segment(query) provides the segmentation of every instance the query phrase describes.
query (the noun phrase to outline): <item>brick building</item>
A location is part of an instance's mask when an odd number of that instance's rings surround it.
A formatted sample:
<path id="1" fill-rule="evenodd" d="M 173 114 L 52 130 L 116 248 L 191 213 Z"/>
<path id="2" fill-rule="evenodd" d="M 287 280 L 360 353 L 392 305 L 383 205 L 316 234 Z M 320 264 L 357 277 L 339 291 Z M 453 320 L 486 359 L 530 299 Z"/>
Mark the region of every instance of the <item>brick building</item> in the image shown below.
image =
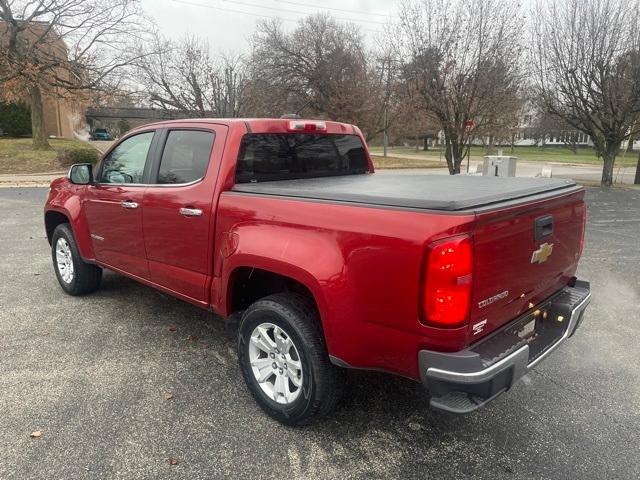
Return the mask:
<path id="1" fill-rule="evenodd" d="M 51 87 L 42 89 L 43 112 L 46 136 L 51 136 L 69 138 L 74 138 L 74 133 L 83 130 L 85 123 L 85 114 L 87 103 L 86 94 L 80 91 L 74 92 L 67 92 L 62 89 Z M 67 47 L 62 39 L 56 37 L 54 33 L 50 33 L 46 43 L 41 48 L 45 55 L 66 61 L 68 53 Z M 0 86 L 0 101 L 23 101 L 29 106 L 29 99 L 19 83 L 11 83 Z M 50 25 L 44 22 L 31 22 L 28 28 L 21 32 L 21 42 L 33 42 L 47 32 Z M 6 22 L 0 21 L 0 51 L 8 40 L 7 27 Z M 60 69 L 56 74 L 70 79 L 70 74 L 64 69 Z"/>

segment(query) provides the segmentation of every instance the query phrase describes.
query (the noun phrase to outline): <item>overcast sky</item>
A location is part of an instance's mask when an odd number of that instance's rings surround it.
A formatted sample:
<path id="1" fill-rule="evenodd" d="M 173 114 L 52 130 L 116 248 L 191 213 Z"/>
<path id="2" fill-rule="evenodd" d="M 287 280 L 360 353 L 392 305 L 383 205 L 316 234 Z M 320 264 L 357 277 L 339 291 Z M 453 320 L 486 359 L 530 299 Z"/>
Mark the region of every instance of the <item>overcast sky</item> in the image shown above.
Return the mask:
<path id="1" fill-rule="evenodd" d="M 213 51 L 230 52 L 240 52 L 248 50 L 248 39 L 255 29 L 256 23 L 262 18 L 281 18 L 286 29 L 295 27 L 296 21 L 306 15 L 317 12 L 328 12 L 340 19 L 351 21 L 360 27 L 368 42 L 372 44 L 383 23 L 396 11 L 399 0 L 216 0 L 141 0 L 146 13 L 153 18 L 164 35 L 173 38 L 180 38 L 186 35 L 197 35 L 208 40 Z"/>

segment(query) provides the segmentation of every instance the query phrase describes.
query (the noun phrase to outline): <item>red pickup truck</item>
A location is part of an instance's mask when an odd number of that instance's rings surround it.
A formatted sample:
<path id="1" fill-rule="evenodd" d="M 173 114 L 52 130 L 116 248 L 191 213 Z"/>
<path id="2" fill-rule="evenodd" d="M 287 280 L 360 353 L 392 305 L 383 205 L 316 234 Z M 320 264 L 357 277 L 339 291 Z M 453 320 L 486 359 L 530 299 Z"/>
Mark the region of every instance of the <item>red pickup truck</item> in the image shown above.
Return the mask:
<path id="1" fill-rule="evenodd" d="M 586 212 L 583 189 L 569 180 L 462 176 L 375 174 L 363 136 L 356 126 L 334 122 L 281 119 L 200 119 L 157 123 L 134 129 L 109 150 L 95 169 L 86 163 L 72 166 L 67 177 L 52 182 L 45 208 L 46 233 L 52 248 L 53 265 L 62 290 L 74 296 L 97 290 L 104 267 L 223 316 L 238 328 L 238 362 L 249 390 L 266 413 L 287 424 L 303 424 L 330 411 L 339 399 L 346 368 L 381 370 L 423 382 L 429 391 L 431 407 L 458 413 L 471 412 L 506 390 L 577 330 L 590 299 L 590 285 L 574 276 L 583 247 Z"/>

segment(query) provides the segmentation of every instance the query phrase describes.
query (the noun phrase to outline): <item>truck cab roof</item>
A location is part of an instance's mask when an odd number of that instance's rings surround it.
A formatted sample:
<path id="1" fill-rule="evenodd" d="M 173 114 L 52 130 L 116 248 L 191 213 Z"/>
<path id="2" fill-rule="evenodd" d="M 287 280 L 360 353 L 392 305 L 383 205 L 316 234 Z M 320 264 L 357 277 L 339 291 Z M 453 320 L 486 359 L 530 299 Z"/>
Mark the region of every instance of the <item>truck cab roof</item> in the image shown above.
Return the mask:
<path id="1" fill-rule="evenodd" d="M 294 132 L 305 133 L 348 134 L 360 134 L 360 130 L 356 126 L 345 123 L 315 119 L 267 118 L 189 118 L 191 119 L 173 120 L 169 120 L 145 125 L 135 130 L 147 128 L 151 126 L 156 127 L 197 124 L 206 124 L 206 123 L 231 126 L 239 125 L 243 125 L 249 133 L 254 133 L 258 134 L 267 133 L 290 133 Z"/>

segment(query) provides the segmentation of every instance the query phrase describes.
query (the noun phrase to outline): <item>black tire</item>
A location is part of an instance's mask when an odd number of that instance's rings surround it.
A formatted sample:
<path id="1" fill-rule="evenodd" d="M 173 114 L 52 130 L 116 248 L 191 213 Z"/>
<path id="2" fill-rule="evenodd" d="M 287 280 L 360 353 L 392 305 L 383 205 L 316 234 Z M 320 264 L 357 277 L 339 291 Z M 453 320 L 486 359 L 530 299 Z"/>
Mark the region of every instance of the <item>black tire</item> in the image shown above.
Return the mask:
<path id="1" fill-rule="evenodd" d="M 241 371 L 249 390 L 260 407 L 273 418 L 286 425 L 300 425 L 307 424 L 333 411 L 341 396 L 344 388 L 344 371 L 330 363 L 320 324 L 319 315 L 312 301 L 301 295 L 290 293 L 281 293 L 268 296 L 255 302 L 243 313 L 238 332 L 238 354 Z M 277 403 L 263 391 L 254 374 L 250 363 L 249 350 L 252 333 L 257 326 L 266 322 L 279 326 L 289 336 L 298 352 L 302 366 L 302 380 L 301 391 L 295 400 L 287 404 Z"/>
<path id="2" fill-rule="evenodd" d="M 60 285 L 67 294 L 75 296 L 90 293 L 99 288 L 102 276 L 102 268 L 95 265 L 84 262 L 79 253 L 72 230 L 69 224 L 65 223 L 57 226 L 53 232 L 51 245 L 54 270 Z M 60 238 L 63 238 L 68 244 L 73 265 L 73 278 L 68 282 L 64 280 L 59 269 L 56 257 L 56 247 Z"/>

